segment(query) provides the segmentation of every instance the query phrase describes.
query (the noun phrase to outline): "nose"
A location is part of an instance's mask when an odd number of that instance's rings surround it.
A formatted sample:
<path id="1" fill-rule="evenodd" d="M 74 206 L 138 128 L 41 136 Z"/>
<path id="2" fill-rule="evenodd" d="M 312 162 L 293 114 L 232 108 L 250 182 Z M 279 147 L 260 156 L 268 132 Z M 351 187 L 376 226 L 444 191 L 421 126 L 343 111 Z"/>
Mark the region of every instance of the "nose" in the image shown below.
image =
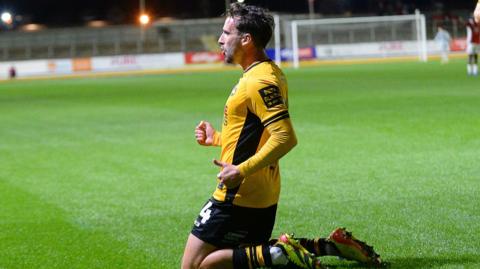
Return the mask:
<path id="1" fill-rule="evenodd" d="M 222 33 L 219 38 L 218 41 L 219 45 L 223 45 L 224 44 L 223 37 L 223 33 Z"/>

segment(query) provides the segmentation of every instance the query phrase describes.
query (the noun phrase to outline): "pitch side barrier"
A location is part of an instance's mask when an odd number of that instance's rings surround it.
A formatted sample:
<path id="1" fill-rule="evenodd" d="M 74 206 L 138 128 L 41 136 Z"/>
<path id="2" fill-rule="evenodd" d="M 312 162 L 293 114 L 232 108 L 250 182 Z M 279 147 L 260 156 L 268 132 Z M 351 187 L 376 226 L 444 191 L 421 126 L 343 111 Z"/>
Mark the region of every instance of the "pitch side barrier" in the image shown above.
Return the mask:
<path id="1" fill-rule="evenodd" d="M 68 59 L 36 60 L 9 62 L 0 62 L 0 79 L 8 79 L 12 66 L 16 71 L 16 77 L 20 78 L 35 77 L 84 76 L 82 75 L 133 73 L 178 72 L 195 70 L 224 69 L 230 69 L 231 65 L 227 66 L 223 62 L 223 54 L 216 52 L 190 52 L 186 53 L 149 54 L 137 55 L 125 55 L 106 57 L 80 58 Z M 403 57 L 410 60 L 413 56 L 406 56 L 402 54 L 408 46 L 415 47 L 413 42 L 393 42 L 386 43 L 338 44 L 334 46 L 322 45 L 311 47 L 300 48 L 298 56 L 301 61 L 323 60 L 319 62 L 340 62 L 346 59 L 355 59 L 355 62 L 359 62 L 363 59 L 368 63 L 370 59 L 387 58 L 382 56 L 388 55 L 392 58 Z M 266 51 L 273 60 L 276 56 L 284 62 L 292 62 L 292 49 L 281 49 L 277 55 L 275 48 Z M 455 53 L 464 52 L 466 44 L 464 39 L 455 39 L 451 44 L 451 51 Z M 426 45 L 430 56 L 439 54 L 440 50 L 434 40 L 429 40 Z"/>

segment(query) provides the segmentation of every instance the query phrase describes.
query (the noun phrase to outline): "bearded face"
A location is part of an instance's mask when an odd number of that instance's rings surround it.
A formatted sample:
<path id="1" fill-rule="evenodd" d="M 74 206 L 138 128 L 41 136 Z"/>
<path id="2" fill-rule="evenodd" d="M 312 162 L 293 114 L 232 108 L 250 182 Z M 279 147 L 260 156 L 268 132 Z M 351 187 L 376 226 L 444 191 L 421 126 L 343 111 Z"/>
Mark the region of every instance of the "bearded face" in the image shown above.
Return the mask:
<path id="1" fill-rule="evenodd" d="M 241 44 L 241 35 L 238 31 L 235 26 L 234 19 L 228 16 L 224 24 L 222 33 L 218 41 L 222 52 L 224 56 L 224 61 L 227 63 L 238 63 L 237 59 L 242 50 L 240 50 Z"/>

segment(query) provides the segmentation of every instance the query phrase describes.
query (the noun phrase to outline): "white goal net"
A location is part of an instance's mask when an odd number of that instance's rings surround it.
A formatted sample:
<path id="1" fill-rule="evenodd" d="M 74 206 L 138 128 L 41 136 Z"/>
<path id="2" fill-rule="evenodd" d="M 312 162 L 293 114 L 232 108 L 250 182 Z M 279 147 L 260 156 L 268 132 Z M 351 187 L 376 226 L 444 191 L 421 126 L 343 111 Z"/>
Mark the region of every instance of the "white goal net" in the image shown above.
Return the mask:
<path id="1" fill-rule="evenodd" d="M 427 61 L 427 46 L 425 16 L 417 12 L 413 15 L 382 16 L 304 20 L 295 20 L 291 21 L 291 33 L 292 59 L 294 67 L 298 68 L 301 57 L 301 51 L 308 47 L 315 52 L 315 58 L 320 59 L 357 58 L 387 57 L 402 56 L 418 56 L 420 61 Z"/>

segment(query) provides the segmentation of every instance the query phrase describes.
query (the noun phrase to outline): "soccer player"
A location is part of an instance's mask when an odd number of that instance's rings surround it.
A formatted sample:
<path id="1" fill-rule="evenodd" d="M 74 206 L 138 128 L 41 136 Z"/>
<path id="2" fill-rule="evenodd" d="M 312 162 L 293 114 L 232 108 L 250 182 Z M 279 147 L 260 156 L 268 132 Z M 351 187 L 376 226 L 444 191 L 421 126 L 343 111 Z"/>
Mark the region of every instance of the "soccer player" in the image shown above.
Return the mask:
<path id="1" fill-rule="evenodd" d="M 450 51 L 450 45 L 451 37 L 449 33 L 443 27 L 439 25 L 437 28 L 437 32 L 434 39 L 437 44 L 441 54 L 441 64 L 445 64 L 449 62 L 449 57 L 448 55 Z"/>
<path id="2" fill-rule="evenodd" d="M 472 18 L 470 18 L 467 23 L 466 27 L 467 33 L 467 37 L 466 41 L 467 45 L 466 50 L 468 55 L 468 59 L 467 70 L 468 75 L 472 75 L 477 76 L 478 74 L 478 51 L 480 48 L 480 25 Z"/>
<path id="3" fill-rule="evenodd" d="M 221 146 L 221 160 L 214 160 L 214 164 L 222 168 L 217 177 L 217 185 L 212 198 L 207 201 L 196 219 L 186 244 L 182 261 L 182 269 L 244 269 L 289 266 L 285 268 L 321 268 L 321 264 L 315 256 L 324 255 L 335 255 L 369 263 L 379 261 L 378 257 L 369 246 L 357 240 L 344 229 L 338 228 L 326 239 L 309 239 L 295 238 L 288 234 L 281 235 L 279 239 L 269 241 L 273 229 L 280 189 L 279 159 L 286 154 L 296 145 L 297 141 L 288 110 L 288 89 L 286 79 L 282 72 L 267 56 L 264 50 L 272 35 L 274 25 L 273 18 L 265 10 L 258 7 L 234 3 L 228 10 L 222 33 L 218 41 L 226 62 L 238 64 L 243 68 L 243 75 L 231 91 L 225 105 L 222 130 L 217 132 L 209 121 L 201 121 L 195 129 L 196 141 L 202 146 Z"/>

